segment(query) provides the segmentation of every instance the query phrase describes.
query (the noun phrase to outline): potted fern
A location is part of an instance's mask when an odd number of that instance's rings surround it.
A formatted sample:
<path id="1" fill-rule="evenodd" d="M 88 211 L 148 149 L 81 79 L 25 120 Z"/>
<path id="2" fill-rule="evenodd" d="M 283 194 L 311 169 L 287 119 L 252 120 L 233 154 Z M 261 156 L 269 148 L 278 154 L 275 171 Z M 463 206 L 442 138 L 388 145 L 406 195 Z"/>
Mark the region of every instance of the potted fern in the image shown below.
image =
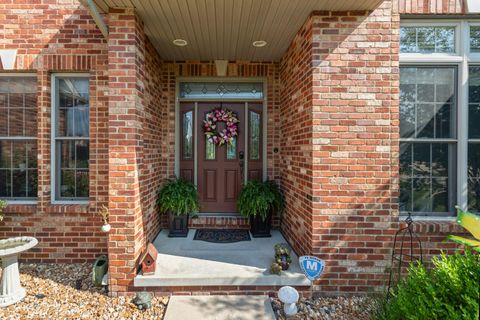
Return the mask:
<path id="1" fill-rule="evenodd" d="M 250 230 L 253 237 L 271 237 L 270 233 L 273 214 L 279 212 L 283 209 L 283 196 L 277 184 L 273 181 L 267 181 L 263 182 L 259 181 L 250 181 L 245 184 L 240 193 L 237 202 L 237 207 L 242 215 L 250 219 Z"/>
<path id="2" fill-rule="evenodd" d="M 198 193 L 195 187 L 192 183 L 181 178 L 175 178 L 177 179 L 168 180 L 159 193 L 157 203 L 161 212 L 169 215 L 169 225 L 170 229 L 168 237 L 186 237 L 188 233 L 188 224 L 189 216 L 195 216 L 199 209 Z"/>

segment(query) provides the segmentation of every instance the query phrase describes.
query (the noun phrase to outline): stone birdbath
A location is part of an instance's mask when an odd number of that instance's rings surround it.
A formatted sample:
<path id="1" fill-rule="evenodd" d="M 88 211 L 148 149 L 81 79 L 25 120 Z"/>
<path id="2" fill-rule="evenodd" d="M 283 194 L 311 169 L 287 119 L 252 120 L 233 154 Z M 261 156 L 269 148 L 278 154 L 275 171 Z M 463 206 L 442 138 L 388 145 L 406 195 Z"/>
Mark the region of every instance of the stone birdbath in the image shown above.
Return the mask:
<path id="1" fill-rule="evenodd" d="M 19 274 L 18 259 L 19 254 L 33 247 L 38 244 L 38 239 L 31 237 L 16 237 L 8 239 L 0 240 L 0 258 L 2 262 L 2 274 L 0 292 L 0 307 L 5 307 L 20 301 L 25 297 L 26 293 L 25 289 L 21 286 Z"/>

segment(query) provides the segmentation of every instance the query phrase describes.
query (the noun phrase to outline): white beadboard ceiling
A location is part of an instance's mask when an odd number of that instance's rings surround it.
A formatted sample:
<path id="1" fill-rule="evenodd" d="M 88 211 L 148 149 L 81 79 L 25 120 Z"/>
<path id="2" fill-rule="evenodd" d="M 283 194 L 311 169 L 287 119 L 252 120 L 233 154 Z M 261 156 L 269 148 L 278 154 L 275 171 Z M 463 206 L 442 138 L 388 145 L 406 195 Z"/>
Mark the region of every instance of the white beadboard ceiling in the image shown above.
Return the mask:
<path id="1" fill-rule="evenodd" d="M 297 32 L 312 11 L 321 10 L 337 11 L 358 10 L 370 10 L 375 8 L 384 0 L 94 0 L 101 11 L 108 12 L 108 8 L 135 7 L 139 15 L 145 24 L 147 34 L 164 60 L 196 60 L 209 61 L 217 59 L 234 60 L 267 61 L 278 61 L 286 50 Z M 173 40 L 179 38 L 189 41 L 187 47 L 177 47 L 172 44 Z M 256 40 L 267 40 L 267 46 L 260 48 L 253 47 L 251 43 Z"/>

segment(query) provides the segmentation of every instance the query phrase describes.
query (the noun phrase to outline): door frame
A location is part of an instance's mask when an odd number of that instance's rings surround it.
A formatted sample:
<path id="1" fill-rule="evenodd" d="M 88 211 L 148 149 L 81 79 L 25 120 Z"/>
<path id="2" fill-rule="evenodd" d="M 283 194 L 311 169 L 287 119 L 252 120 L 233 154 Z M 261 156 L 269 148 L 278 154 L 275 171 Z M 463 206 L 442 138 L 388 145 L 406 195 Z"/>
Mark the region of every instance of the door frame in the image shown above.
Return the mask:
<path id="1" fill-rule="evenodd" d="M 219 82 L 249 82 L 262 83 L 263 89 L 263 99 L 209 99 L 210 101 L 221 102 L 246 102 L 245 106 L 248 111 L 248 102 L 262 102 L 262 115 L 263 119 L 262 124 L 262 177 L 265 181 L 267 177 L 267 137 L 268 111 L 267 113 L 268 106 L 267 95 L 268 97 L 267 86 L 267 77 L 177 77 L 175 91 L 175 156 L 174 173 L 178 178 L 180 175 L 180 116 L 180 102 L 187 101 L 193 102 L 199 102 L 199 99 L 180 99 L 180 83 L 185 82 L 210 82 L 214 83 Z M 197 155 L 197 143 L 194 143 L 194 184 L 197 185 L 198 162 Z M 244 172 L 248 172 L 248 147 L 246 146 L 245 151 L 245 167 Z M 245 120 L 244 128 L 246 136 L 246 144 L 248 140 L 248 122 Z M 198 108 L 197 103 L 195 103 L 194 115 L 194 119 L 198 119 Z M 195 121 L 193 129 L 196 133 L 198 129 L 198 121 Z M 248 176 L 245 173 L 244 180 L 245 182 Z M 248 112 L 245 112 L 245 117 L 248 118 Z"/>

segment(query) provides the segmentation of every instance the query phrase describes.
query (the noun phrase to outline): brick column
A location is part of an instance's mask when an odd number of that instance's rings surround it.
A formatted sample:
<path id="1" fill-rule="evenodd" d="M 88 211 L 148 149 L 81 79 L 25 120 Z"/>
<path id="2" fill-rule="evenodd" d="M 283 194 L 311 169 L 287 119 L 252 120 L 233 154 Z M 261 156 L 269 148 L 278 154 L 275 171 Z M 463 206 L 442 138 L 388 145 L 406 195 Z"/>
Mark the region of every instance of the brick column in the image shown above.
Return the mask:
<path id="1" fill-rule="evenodd" d="M 326 260 L 329 265 L 325 279 L 319 282 L 321 291 L 340 292 L 368 292 L 381 289 L 385 282 L 386 268 L 389 264 L 393 236 L 398 218 L 398 189 L 399 121 L 398 117 L 399 61 L 399 16 L 392 13 L 392 1 L 385 1 L 373 12 L 352 12 L 320 14 L 313 17 L 313 117 L 314 121 L 313 206 L 313 252 Z"/>
<path id="2" fill-rule="evenodd" d="M 142 136 L 143 100 L 143 78 L 142 67 L 144 63 L 144 45 L 145 37 L 143 31 L 143 26 L 136 16 L 133 9 L 110 9 L 109 16 L 108 61 L 109 91 L 109 202 L 110 220 L 112 227 L 108 241 L 110 285 L 112 295 L 124 295 L 132 285 L 136 270 L 137 259 L 145 245 L 142 216 L 141 197 L 139 179 L 139 173 L 142 166 L 143 153 Z"/>
<path id="3" fill-rule="evenodd" d="M 325 273 L 317 284 L 317 289 L 323 293 L 369 292 L 373 289 L 380 290 L 385 283 L 386 268 L 389 264 L 392 237 L 398 223 L 398 174 L 399 140 L 398 98 L 399 78 L 398 52 L 399 15 L 392 12 L 392 1 L 385 0 L 375 11 L 335 12 L 314 12 L 299 32 L 281 62 L 280 69 L 283 88 L 281 109 L 282 133 L 282 186 L 285 191 L 287 208 L 282 227 L 290 241 L 300 254 L 313 254 L 325 260 L 327 265 Z"/>

